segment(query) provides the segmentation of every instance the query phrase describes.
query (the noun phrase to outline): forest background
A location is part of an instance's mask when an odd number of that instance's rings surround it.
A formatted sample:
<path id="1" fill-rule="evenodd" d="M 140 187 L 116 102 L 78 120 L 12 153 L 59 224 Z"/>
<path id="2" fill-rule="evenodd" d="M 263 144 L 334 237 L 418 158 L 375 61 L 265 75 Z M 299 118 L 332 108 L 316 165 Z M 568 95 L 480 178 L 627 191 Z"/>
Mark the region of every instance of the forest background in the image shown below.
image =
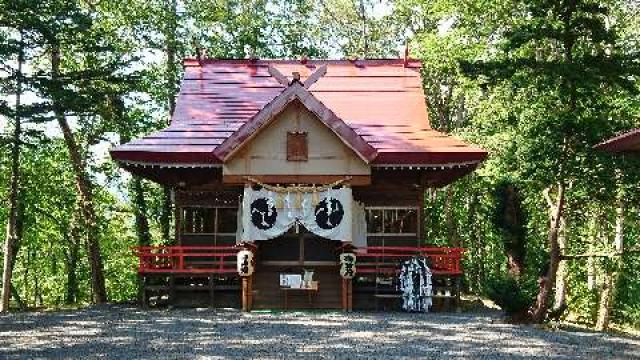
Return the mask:
<path id="1" fill-rule="evenodd" d="M 473 174 L 444 188 L 426 191 L 425 242 L 467 248 L 464 283 L 466 292 L 492 298 L 512 315 L 539 322 L 554 316 L 603 330 L 612 325 L 640 328 L 640 259 L 638 255 L 640 226 L 640 162 L 632 155 L 609 155 L 592 147 L 620 131 L 640 126 L 638 79 L 640 72 L 640 5 L 637 1 L 526 0 L 249 0 L 0 0 L 0 200 L 0 223 L 6 226 L 2 255 L 4 260 L 3 295 L 0 310 L 136 300 L 136 260 L 129 249 L 138 244 L 170 244 L 173 224 L 170 190 L 123 172 L 109 158 L 107 148 L 167 126 L 182 73 L 182 58 L 195 56 L 197 48 L 216 58 L 399 58 L 408 46 L 410 56 L 422 60 L 424 88 L 432 126 L 486 148 L 490 158 Z"/>

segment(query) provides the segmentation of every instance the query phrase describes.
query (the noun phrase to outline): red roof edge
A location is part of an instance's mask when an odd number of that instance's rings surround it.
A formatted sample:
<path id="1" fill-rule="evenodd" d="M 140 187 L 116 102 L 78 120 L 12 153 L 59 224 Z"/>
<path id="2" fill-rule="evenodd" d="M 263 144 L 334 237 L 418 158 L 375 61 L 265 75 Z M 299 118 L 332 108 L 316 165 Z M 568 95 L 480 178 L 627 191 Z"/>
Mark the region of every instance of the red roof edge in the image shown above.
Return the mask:
<path id="1" fill-rule="evenodd" d="M 486 151 L 478 149 L 477 151 L 461 152 L 448 152 L 444 151 L 440 152 L 380 152 L 372 164 L 389 165 L 409 165 L 424 166 L 425 164 L 438 166 L 443 165 L 459 163 L 479 163 L 485 160 L 489 154 Z"/>
<path id="2" fill-rule="evenodd" d="M 307 90 L 298 82 L 293 82 L 290 86 L 285 89 L 262 109 L 221 144 L 213 152 L 220 160 L 225 161 L 236 151 L 242 147 L 257 131 L 267 124 L 289 104 L 296 99 L 300 101 L 308 110 L 312 112 L 348 146 L 362 158 L 366 163 L 370 163 L 377 155 L 377 151 L 341 119 Z"/>
<path id="3" fill-rule="evenodd" d="M 147 151 L 121 150 L 116 148 L 109 150 L 109 152 L 112 158 L 117 161 L 134 162 L 162 163 L 171 164 L 177 163 L 210 164 L 221 164 L 220 160 L 209 152 L 159 152 Z"/>
<path id="4" fill-rule="evenodd" d="M 640 148 L 640 128 L 636 128 L 606 140 L 594 146 L 594 148 L 599 150 L 617 153 L 618 152 L 626 152 L 639 151 L 638 148 Z"/>

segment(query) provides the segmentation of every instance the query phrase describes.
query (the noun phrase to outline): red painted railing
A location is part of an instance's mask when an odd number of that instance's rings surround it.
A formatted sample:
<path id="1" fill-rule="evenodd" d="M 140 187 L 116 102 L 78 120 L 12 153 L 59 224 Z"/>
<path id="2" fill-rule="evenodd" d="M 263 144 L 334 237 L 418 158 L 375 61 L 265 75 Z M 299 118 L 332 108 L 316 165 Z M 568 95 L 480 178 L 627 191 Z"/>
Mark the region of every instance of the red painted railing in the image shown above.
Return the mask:
<path id="1" fill-rule="evenodd" d="M 238 252 L 243 248 L 236 246 L 142 246 L 133 248 L 139 259 L 139 273 L 189 273 L 200 274 L 204 273 L 225 274 L 237 274 L 236 262 Z M 433 275 L 462 275 L 461 263 L 462 255 L 465 249 L 461 248 L 433 247 L 413 247 L 373 246 L 371 247 L 362 247 L 354 250 L 357 256 L 357 272 L 363 274 L 372 273 L 392 275 L 399 271 L 399 264 L 408 258 L 419 255 L 428 258 Z"/>
<path id="2" fill-rule="evenodd" d="M 139 259 L 139 273 L 189 273 L 200 274 L 204 273 L 225 274 L 237 274 L 236 261 L 237 263 L 237 254 L 242 248 L 234 246 L 140 246 L 134 248 L 135 252 Z"/>
<path id="3" fill-rule="evenodd" d="M 358 273 L 373 273 L 378 274 L 393 275 L 399 271 L 399 264 L 409 258 L 416 256 L 421 256 L 428 258 L 430 267 L 433 274 L 438 275 L 460 275 L 463 273 L 461 265 L 462 255 L 466 249 L 462 248 L 434 247 L 405 247 L 383 246 L 374 246 L 372 247 L 362 247 L 354 250 L 357 256 L 356 268 Z"/>

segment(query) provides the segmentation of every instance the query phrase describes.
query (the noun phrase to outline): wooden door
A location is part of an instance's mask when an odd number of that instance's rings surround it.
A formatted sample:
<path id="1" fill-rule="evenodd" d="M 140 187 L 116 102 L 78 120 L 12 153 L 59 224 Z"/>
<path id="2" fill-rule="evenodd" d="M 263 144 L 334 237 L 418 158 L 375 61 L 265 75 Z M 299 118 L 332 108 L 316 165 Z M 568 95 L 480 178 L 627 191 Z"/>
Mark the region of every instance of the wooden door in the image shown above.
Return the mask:
<path id="1" fill-rule="evenodd" d="M 284 273 L 302 274 L 304 269 L 314 269 L 314 280 L 319 281 L 319 290 L 311 304 L 306 296 L 289 296 L 289 308 L 341 308 L 341 280 L 339 272 L 337 248 L 341 245 L 341 241 L 334 241 L 323 238 L 309 232 L 300 225 L 298 234 L 294 228 L 285 234 L 275 239 L 257 242 L 258 263 L 254 275 L 254 308 L 283 308 L 283 294 L 280 289 L 279 282 L 279 274 Z"/>

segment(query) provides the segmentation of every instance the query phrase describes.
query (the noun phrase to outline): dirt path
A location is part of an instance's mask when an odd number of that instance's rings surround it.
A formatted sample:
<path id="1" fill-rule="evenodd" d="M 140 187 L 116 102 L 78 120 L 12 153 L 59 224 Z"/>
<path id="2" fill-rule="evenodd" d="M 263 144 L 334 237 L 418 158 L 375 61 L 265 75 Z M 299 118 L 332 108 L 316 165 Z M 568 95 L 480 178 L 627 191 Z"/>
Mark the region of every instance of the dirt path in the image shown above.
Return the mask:
<path id="1" fill-rule="evenodd" d="M 253 358 L 266 359 L 297 358 L 320 359 L 382 359 L 386 358 L 403 359 L 427 358 L 433 359 L 472 358 L 494 359 L 521 358 L 591 359 L 640 358 L 640 338 L 628 338 L 590 332 L 544 331 L 533 327 L 504 324 L 496 314 L 451 314 L 357 313 L 345 315 L 341 313 L 256 313 L 244 314 L 234 310 L 162 310 L 142 311 L 134 307 L 108 306 L 83 310 L 41 313 L 20 313 L 0 316 L 0 359 L 66 358 L 71 359 L 176 359 L 181 358 L 202 359 Z"/>

